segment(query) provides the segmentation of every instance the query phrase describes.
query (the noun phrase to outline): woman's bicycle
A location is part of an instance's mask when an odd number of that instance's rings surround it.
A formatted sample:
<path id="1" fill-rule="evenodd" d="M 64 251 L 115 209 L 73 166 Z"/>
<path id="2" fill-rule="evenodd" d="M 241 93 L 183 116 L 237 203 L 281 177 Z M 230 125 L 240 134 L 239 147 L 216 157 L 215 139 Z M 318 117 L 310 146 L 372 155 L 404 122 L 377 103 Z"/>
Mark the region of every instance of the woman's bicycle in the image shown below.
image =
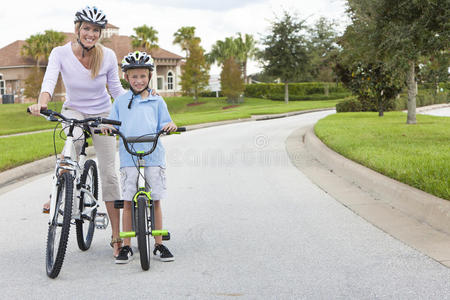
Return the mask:
<path id="1" fill-rule="evenodd" d="M 183 132 L 187 129 L 180 127 L 175 131 L 170 133 L 163 131 L 157 133 L 135 137 L 126 137 L 118 130 L 112 129 L 110 135 L 119 135 L 123 142 L 126 151 L 137 158 L 136 168 L 140 171 L 136 183 L 136 192 L 133 197 L 131 213 L 132 217 L 132 231 L 128 232 L 120 232 L 120 238 L 126 238 L 137 237 L 137 242 L 140 255 L 140 262 L 143 270 L 149 270 L 150 264 L 151 244 L 154 236 L 162 236 L 162 240 L 170 240 L 170 233 L 166 230 L 155 230 L 155 215 L 153 201 L 151 197 L 151 189 L 148 191 L 147 187 L 152 187 L 148 183 L 145 177 L 144 166 L 144 157 L 151 154 L 156 148 L 160 136 L 164 134 L 170 134 Z M 128 145 L 136 143 L 152 143 L 151 148 L 147 151 L 135 151 L 132 145 Z M 123 201 L 115 201 L 115 208 L 123 208 Z M 94 130 L 94 133 L 102 134 L 100 130 Z"/>
<path id="2" fill-rule="evenodd" d="M 66 118 L 61 114 L 51 110 L 41 110 L 40 115 L 51 121 L 63 124 L 64 129 L 68 129 L 63 152 L 60 158 L 55 152 L 57 159 L 53 176 L 52 191 L 50 197 L 49 226 L 48 230 L 46 254 L 46 273 L 51 278 L 56 278 L 60 272 L 64 260 L 70 228 L 70 225 L 74 223 L 76 227 L 77 242 L 80 249 L 84 251 L 89 249 L 92 241 L 95 228 L 104 229 L 108 226 L 109 220 L 106 214 L 98 212 L 98 175 L 97 166 L 94 160 L 86 159 L 87 138 L 90 137 L 90 127 L 97 127 L 101 124 L 121 125 L 121 122 L 98 117 L 81 120 Z M 74 142 L 82 138 L 82 148 L 78 160 L 75 149 Z M 83 133 L 81 137 L 74 138 L 73 134 L 76 127 L 81 127 Z M 54 143 L 56 130 L 55 126 Z"/>

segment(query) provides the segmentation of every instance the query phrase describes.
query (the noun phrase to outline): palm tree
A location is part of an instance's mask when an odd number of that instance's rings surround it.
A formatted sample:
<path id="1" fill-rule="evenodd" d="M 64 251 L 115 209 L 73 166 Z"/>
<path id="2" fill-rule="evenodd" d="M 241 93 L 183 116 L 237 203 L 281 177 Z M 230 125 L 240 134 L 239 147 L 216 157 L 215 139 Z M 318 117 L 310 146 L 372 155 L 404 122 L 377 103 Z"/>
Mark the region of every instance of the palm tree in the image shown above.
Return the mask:
<path id="1" fill-rule="evenodd" d="M 237 58 L 240 62 L 242 66 L 244 79 L 244 82 L 247 83 L 247 61 L 255 57 L 257 50 L 256 46 L 255 48 L 256 43 L 252 35 L 246 34 L 244 39 L 242 38 L 242 34 L 238 32 L 238 37 L 234 40 L 235 42 L 236 50 L 237 54 Z"/>
<path id="2" fill-rule="evenodd" d="M 47 60 L 53 48 L 60 45 L 64 42 L 65 38 L 64 34 L 51 30 L 46 30 L 44 34 L 39 34 L 33 35 L 26 39 L 26 44 L 22 46 L 21 52 L 22 56 L 31 56 L 36 62 L 36 67 L 39 68 L 41 59 Z"/>
<path id="3" fill-rule="evenodd" d="M 136 36 L 131 36 L 132 38 L 132 47 L 135 48 L 143 48 L 147 51 L 152 50 L 150 49 L 158 48 L 157 41 L 158 43 L 158 36 L 157 38 L 158 31 L 156 31 L 153 27 L 149 27 L 146 25 L 145 25 L 138 27 L 132 29 L 136 32 Z"/>
<path id="4" fill-rule="evenodd" d="M 195 27 L 191 26 L 186 26 L 188 27 L 181 27 L 178 31 L 173 34 L 174 38 L 173 44 L 179 44 L 182 50 L 182 51 L 186 51 L 186 60 L 189 56 L 189 45 L 192 44 L 193 39 L 198 39 L 199 44 L 200 42 L 200 38 L 196 37 L 195 36 Z"/>
<path id="5" fill-rule="evenodd" d="M 218 40 L 212 47 L 211 51 L 207 54 L 207 58 L 208 62 L 212 64 L 212 63 L 216 62 L 219 66 L 224 64 L 225 61 L 231 57 L 237 58 L 237 46 L 234 39 L 231 37 L 227 37 L 224 41 Z"/>

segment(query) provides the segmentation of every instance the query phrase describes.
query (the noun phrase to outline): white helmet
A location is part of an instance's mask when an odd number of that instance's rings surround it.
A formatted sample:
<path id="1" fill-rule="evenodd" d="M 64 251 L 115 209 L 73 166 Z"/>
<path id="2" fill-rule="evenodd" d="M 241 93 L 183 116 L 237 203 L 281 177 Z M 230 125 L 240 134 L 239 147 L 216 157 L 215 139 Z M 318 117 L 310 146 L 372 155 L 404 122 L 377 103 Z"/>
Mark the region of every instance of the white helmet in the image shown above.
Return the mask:
<path id="1" fill-rule="evenodd" d="M 122 63 L 122 71 L 125 72 L 130 69 L 142 68 L 146 68 L 152 71 L 154 67 L 154 63 L 153 59 L 150 55 L 145 52 L 136 51 L 132 53 L 130 53 L 123 58 Z"/>
<path id="2" fill-rule="evenodd" d="M 81 9 L 75 13 L 75 23 L 80 22 L 85 22 L 93 24 L 98 26 L 104 29 L 107 23 L 106 15 L 102 12 L 104 11 L 97 9 L 94 5 L 92 8 L 88 6 L 87 6 L 83 9 Z"/>

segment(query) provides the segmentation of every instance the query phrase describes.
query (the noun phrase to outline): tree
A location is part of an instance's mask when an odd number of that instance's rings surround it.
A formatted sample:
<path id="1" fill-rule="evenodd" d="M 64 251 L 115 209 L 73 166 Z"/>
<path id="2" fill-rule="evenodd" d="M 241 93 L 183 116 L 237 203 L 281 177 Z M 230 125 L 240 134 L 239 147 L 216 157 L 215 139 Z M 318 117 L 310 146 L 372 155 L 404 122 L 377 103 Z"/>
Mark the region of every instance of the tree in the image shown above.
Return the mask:
<path id="1" fill-rule="evenodd" d="M 216 62 L 219 66 L 223 65 L 225 61 L 231 57 L 236 57 L 237 55 L 237 46 L 233 37 L 227 37 L 224 41 L 220 40 L 216 41 L 216 42 L 212 47 L 211 51 L 207 54 L 207 59 L 210 64 Z"/>
<path id="2" fill-rule="evenodd" d="M 239 63 L 242 70 L 242 75 L 246 83 L 247 81 L 247 66 L 248 60 L 254 58 L 257 52 L 256 43 L 252 35 L 247 34 L 243 37 L 240 32 L 236 38 L 231 37 L 227 37 L 224 41 L 218 40 L 212 47 L 211 51 L 207 55 L 207 59 L 210 64 L 216 62 L 219 66 L 223 65 L 225 61 L 232 57 Z"/>
<path id="3" fill-rule="evenodd" d="M 44 34 L 40 34 L 32 35 L 27 39 L 25 41 L 25 45 L 22 46 L 21 55 L 24 56 L 30 56 L 36 61 L 36 65 L 39 69 L 41 59 L 42 60 L 47 60 L 53 48 L 60 45 L 64 42 L 65 38 L 64 34 L 51 30 L 46 30 Z"/>
<path id="4" fill-rule="evenodd" d="M 309 35 L 308 46 L 308 50 L 311 60 L 310 67 L 312 80 L 325 82 L 325 94 L 328 95 L 328 82 L 331 82 L 335 80 L 335 76 L 333 70 L 338 52 L 336 41 L 337 37 L 337 33 L 334 28 L 337 24 L 333 21 L 329 21 L 322 16 L 314 25 L 314 27 L 308 29 Z"/>
<path id="5" fill-rule="evenodd" d="M 415 70 L 419 59 L 423 56 L 429 57 L 449 48 L 450 36 L 448 17 L 448 12 L 450 8 L 450 2 L 446 0 L 419 0 L 403 1 L 381 0 L 348 0 L 349 12 L 352 19 L 351 29 L 353 34 L 359 37 L 359 42 L 367 51 L 363 52 L 366 57 L 371 56 L 402 71 L 406 79 L 408 91 L 408 109 L 407 124 L 416 124 L 416 92 L 417 86 Z"/>
<path id="6" fill-rule="evenodd" d="M 337 64 L 336 71 L 340 77 L 343 84 L 355 94 L 358 95 L 358 99 L 361 104 L 363 111 L 378 111 L 380 117 L 383 117 L 385 111 L 394 109 L 395 104 L 393 100 L 399 93 L 403 87 L 403 83 L 388 66 L 381 62 L 376 63 L 368 63 L 370 64 L 355 63 L 348 67 Z"/>
<path id="7" fill-rule="evenodd" d="M 241 63 L 243 72 L 244 83 L 248 83 L 247 72 L 247 63 L 249 59 L 255 58 L 257 49 L 256 46 L 256 42 L 252 35 L 246 34 L 243 38 L 241 33 L 238 33 L 238 37 L 234 41 L 236 45 L 236 53 L 238 61 Z"/>
<path id="8" fill-rule="evenodd" d="M 146 25 L 145 25 L 138 27 L 132 29 L 136 32 L 136 36 L 133 35 L 131 36 L 132 40 L 132 47 L 135 48 L 141 48 L 145 49 L 148 53 L 151 49 L 158 48 L 157 41 L 158 43 L 158 36 L 157 38 L 158 32 L 153 27 L 149 27 Z"/>
<path id="9" fill-rule="evenodd" d="M 25 96 L 33 99 L 37 99 L 39 95 L 44 74 L 41 69 L 40 64 L 41 60 L 47 60 L 53 48 L 57 47 L 63 43 L 65 39 L 65 34 L 51 30 L 46 30 L 44 34 L 38 34 L 30 36 L 26 41 L 21 50 L 21 56 L 31 56 L 36 62 L 36 66 L 32 70 L 30 74 L 25 81 L 25 88 L 24 92 Z"/>
<path id="10" fill-rule="evenodd" d="M 204 90 L 208 86 L 209 82 L 209 71 L 210 65 L 206 61 L 204 53 L 204 49 L 200 45 L 200 39 L 193 39 L 188 45 L 188 50 L 190 54 L 183 68 L 183 72 L 181 76 L 181 80 L 180 84 L 185 95 L 193 95 L 196 102 L 198 98 L 198 94 Z"/>
<path id="11" fill-rule="evenodd" d="M 285 101 L 287 104 L 289 100 L 288 83 L 298 79 L 306 72 L 309 59 L 307 53 L 306 40 L 300 33 L 305 29 L 304 20 L 299 21 L 296 17 L 290 15 L 285 11 L 282 18 L 272 23 L 271 33 L 263 38 L 262 44 L 266 46 L 262 54 L 264 69 L 269 75 L 279 77 L 285 85 Z"/>
<path id="12" fill-rule="evenodd" d="M 224 62 L 221 74 L 220 73 L 221 84 L 221 88 L 222 92 L 227 98 L 228 102 L 233 103 L 237 103 L 244 90 L 244 83 L 241 77 L 241 73 L 240 66 L 234 57 L 230 57 Z"/>
<path id="13" fill-rule="evenodd" d="M 195 27 L 191 26 L 193 27 L 181 27 L 178 31 L 174 33 L 174 39 L 173 44 L 177 44 L 180 45 L 181 49 L 186 52 L 186 60 L 189 56 L 189 44 L 195 39 L 200 39 L 197 37 L 195 37 Z"/>

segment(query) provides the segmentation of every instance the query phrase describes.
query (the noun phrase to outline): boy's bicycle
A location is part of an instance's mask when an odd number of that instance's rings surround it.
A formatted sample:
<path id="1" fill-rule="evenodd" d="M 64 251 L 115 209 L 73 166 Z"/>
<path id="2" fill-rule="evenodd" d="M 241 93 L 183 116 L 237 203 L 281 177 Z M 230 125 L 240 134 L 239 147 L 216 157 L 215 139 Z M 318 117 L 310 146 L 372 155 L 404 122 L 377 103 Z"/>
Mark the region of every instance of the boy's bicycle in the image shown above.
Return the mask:
<path id="1" fill-rule="evenodd" d="M 66 118 L 61 114 L 51 110 L 41 110 L 40 115 L 51 121 L 63 124 L 64 129 L 68 129 L 63 152 L 61 157 L 57 157 L 56 164 L 53 176 L 52 191 L 50 197 L 49 226 L 48 230 L 46 254 L 46 273 L 51 278 L 56 278 L 61 270 L 65 254 L 71 224 L 76 224 L 77 244 L 82 251 L 88 250 L 91 244 L 95 228 L 104 229 L 108 226 L 109 220 L 106 214 L 97 212 L 98 204 L 98 175 L 97 166 L 94 160 L 86 160 L 87 139 L 90 135 L 90 127 L 97 127 L 101 124 L 121 125 L 121 122 L 98 117 L 89 118 L 82 120 Z M 74 144 L 77 139 L 82 139 L 83 144 L 78 160 Z M 83 135 L 75 139 L 73 135 L 75 127 L 82 128 Z M 55 126 L 54 143 L 56 130 Z"/>
<path id="2" fill-rule="evenodd" d="M 126 151 L 137 158 L 136 168 L 138 168 L 139 172 L 136 184 L 137 191 L 133 197 L 131 213 L 132 215 L 132 232 L 120 232 L 120 238 L 126 238 L 137 237 L 137 242 L 140 255 L 140 262 L 143 270 L 149 270 L 150 264 L 151 244 L 154 236 L 162 236 L 162 240 L 170 240 L 170 233 L 166 230 L 156 230 L 154 221 L 155 217 L 153 201 L 151 197 L 151 190 L 147 192 L 146 187 L 150 186 L 146 180 L 144 169 L 144 157 L 151 154 L 156 148 L 160 136 L 164 134 L 171 134 L 164 131 L 152 134 L 135 137 L 125 137 L 119 130 L 111 129 L 111 135 L 119 135 L 123 142 Z M 128 146 L 135 143 L 153 143 L 149 151 L 134 151 L 133 146 Z M 123 201 L 115 201 L 115 208 L 123 208 Z M 186 129 L 180 126 L 174 133 L 184 132 Z M 94 133 L 102 134 L 100 130 L 94 130 Z"/>

